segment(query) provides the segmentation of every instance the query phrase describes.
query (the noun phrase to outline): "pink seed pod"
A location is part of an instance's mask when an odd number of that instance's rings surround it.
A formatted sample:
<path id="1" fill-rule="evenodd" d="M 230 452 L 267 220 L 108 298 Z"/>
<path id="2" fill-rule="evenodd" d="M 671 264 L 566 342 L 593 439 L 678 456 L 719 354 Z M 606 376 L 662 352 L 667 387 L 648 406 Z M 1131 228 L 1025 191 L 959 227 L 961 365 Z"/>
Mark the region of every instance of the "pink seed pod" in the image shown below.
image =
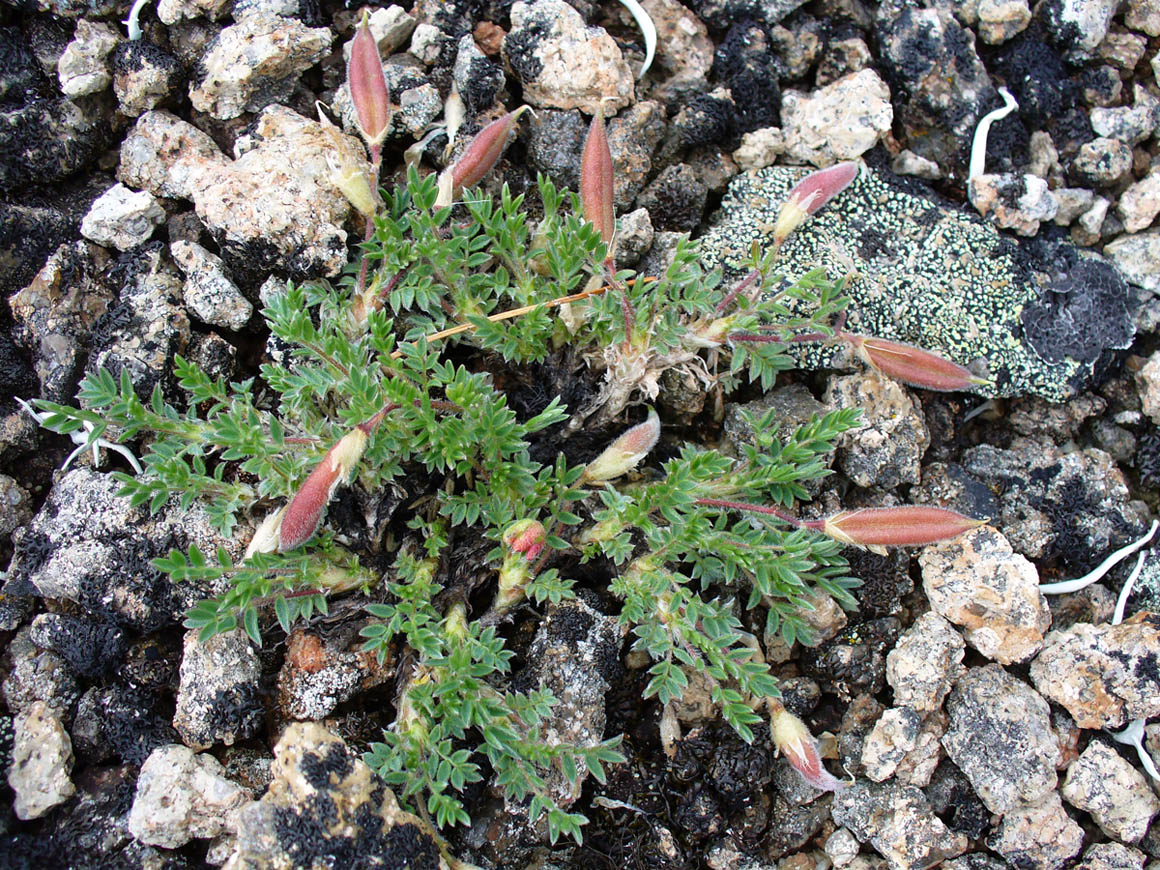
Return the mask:
<path id="1" fill-rule="evenodd" d="M 858 175 L 861 165 L 857 162 L 844 162 L 809 174 L 794 186 L 780 211 L 774 227 L 774 245 L 779 246 L 811 215 L 817 212 L 832 198 L 847 187 Z"/>
<path id="2" fill-rule="evenodd" d="M 990 380 L 975 375 L 966 368 L 932 352 L 907 344 L 884 339 L 841 332 L 840 337 L 851 344 L 863 360 L 872 368 L 881 373 L 910 386 L 937 391 L 958 391 L 992 384 Z"/>
<path id="3" fill-rule="evenodd" d="M 509 134 L 514 130 L 521 114 L 528 110 L 528 106 L 522 106 L 516 110 L 508 113 L 484 127 L 473 139 L 451 169 L 454 191 L 476 186 L 498 162 L 508 143 Z"/>
<path id="4" fill-rule="evenodd" d="M 356 111 L 359 129 L 368 146 L 374 147 L 382 144 L 388 130 L 391 116 L 388 90 L 376 41 L 369 28 L 368 14 L 364 11 L 361 24 L 352 42 L 347 76 L 352 102 Z"/>
<path id="5" fill-rule="evenodd" d="M 602 108 L 598 108 L 593 118 L 585 141 L 581 163 L 580 182 L 580 195 L 585 219 L 592 223 L 606 244 L 611 244 L 615 229 L 614 202 L 614 177 L 612 159 L 605 126 Z"/>
<path id="6" fill-rule="evenodd" d="M 546 541 L 546 531 L 543 525 L 535 520 L 522 520 L 513 524 L 506 529 L 502 538 L 504 544 L 514 553 L 523 555 L 527 561 L 532 561 L 538 557 L 544 548 Z"/>
<path id="7" fill-rule="evenodd" d="M 823 765 L 815 739 L 802 721 L 777 704 L 771 718 L 771 735 L 775 746 L 809 784 L 824 791 L 835 791 L 843 788 L 847 785 L 829 773 Z"/>
<path id="8" fill-rule="evenodd" d="M 842 543 L 882 553 L 886 547 L 921 546 L 953 538 L 986 523 L 986 520 L 977 520 L 966 517 L 950 509 L 926 506 L 902 506 L 886 508 L 869 508 L 842 512 L 822 521 L 814 521 L 806 524 Z"/>
<path id="9" fill-rule="evenodd" d="M 629 429 L 620 436 L 603 452 L 586 467 L 581 480 L 588 482 L 602 482 L 623 475 L 639 464 L 657 443 L 661 429 L 659 417 L 654 410 L 650 408 L 647 420 Z"/>
<path id="10" fill-rule="evenodd" d="M 367 444 L 368 434 L 361 425 L 349 432 L 333 446 L 306 479 L 290 501 L 282 518 L 279 531 L 279 550 L 284 552 L 293 549 L 309 540 L 320 525 L 323 513 L 338 486 L 349 480 Z"/>

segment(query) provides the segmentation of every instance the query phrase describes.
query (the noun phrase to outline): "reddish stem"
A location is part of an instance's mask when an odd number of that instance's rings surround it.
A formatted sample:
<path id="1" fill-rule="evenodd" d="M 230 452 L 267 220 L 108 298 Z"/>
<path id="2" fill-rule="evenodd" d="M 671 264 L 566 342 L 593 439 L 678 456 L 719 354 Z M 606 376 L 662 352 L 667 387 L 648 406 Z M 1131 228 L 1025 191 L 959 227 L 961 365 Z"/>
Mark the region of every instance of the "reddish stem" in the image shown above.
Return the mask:
<path id="1" fill-rule="evenodd" d="M 754 512 L 774 516 L 788 523 L 796 528 L 806 528 L 820 530 L 824 527 L 824 520 L 803 520 L 793 516 L 777 508 L 749 503 L 709 498 L 698 498 L 694 502 L 699 505 Z"/>
<path id="2" fill-rule="evenodd" d="M 759 270 L 755 269 L 750 271 L 743 280 L 720 301 L 716 307 L 715 313 L 719 315 L 723 313 L 734 300 L 751 284 L 761 276 Z"/>

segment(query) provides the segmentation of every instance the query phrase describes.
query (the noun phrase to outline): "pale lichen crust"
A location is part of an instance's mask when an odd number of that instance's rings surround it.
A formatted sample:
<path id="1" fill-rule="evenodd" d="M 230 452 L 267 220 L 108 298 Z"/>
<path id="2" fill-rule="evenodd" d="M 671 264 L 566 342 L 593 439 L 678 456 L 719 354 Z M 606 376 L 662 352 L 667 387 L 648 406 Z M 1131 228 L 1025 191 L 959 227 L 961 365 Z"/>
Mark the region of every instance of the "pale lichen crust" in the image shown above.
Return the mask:
<path id="1" fill-rule="evenodd" d="M 940 353 L 995 381 L 994 387 L 978 387 L 979 394 L 993 396 L 1037 395 L 1056 402 L 1069 398 L 1087 383 L 1105 350 L 1129 346 L 1134 333 L 1134 304 L 1126 284 L 1110 264 L 1065 242 L 1016 242 L 971 213 L 936 200 L 917 185 L 869 167 L 845 191 L 803 225 L 784 245 L 779 263 L 783 275 L 795 279 L 815 267 L 823 267 L 831 280 L 853 272 L 849 283 L 851 331 L 907 342 Z M 713 224 L 701 242 L 705 267 L 722 266 L 728 278 L 741 273 L 754 241 L 768 248 L 781 203 L 806 170 L 790 167 L 773 167 L 736 177 Z M 832 364 L 841 348 L 809 346 L 801 352 L 801 365 L 814 369 Z"/>

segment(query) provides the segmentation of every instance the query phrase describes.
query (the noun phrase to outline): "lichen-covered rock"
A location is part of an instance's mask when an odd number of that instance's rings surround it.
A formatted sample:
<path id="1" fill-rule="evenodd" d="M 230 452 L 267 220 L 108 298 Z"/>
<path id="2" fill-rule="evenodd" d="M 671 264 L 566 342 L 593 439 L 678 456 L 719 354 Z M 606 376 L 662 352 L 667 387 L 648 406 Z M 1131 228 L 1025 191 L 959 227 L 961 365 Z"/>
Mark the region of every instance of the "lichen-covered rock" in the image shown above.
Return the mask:
<path id="1" fill-rule="evenodd" d="M 361 642 L 347 648 L 302 629 L 294 629 L 287 640 L 285 657 L 277 681 L 279 707 L 288 718 L 320 720 L 331 713 L 337 705 L 347 700 L 358 692 L 382 684 L 394 671 L 378 662 L 375 654 L 361 651 Z"/>
<path id="2" fill-rule="evenodd" d="M 503 55 L 522 84 L 525 101 L 536 107 L 568 109 L 579 108 L 587 114 L 594 114 L 605 97 L 611 98 L 605 104 L 605 111 L 610 114 L 632 103 L 634 94 L 632 73 L 615 41 L 600 27 L 586 27 L 580 13 L 562 0 L 535 0 L 531 3 L 517 2 L 511 8 L 512 27 L 503 40 Z"/>
<path id="3" fill-rule="evenodd" d="M 1038 801 L 1057 785 L 1056 764 L 1061 756 L 1051 728 L 1050 710 L 1045 700 L 1027 685 L 1009 674 L 999 665 L 993 664 L 980 668 L 972 668 L 958 681 L 947 702 L 951 725 L 942 741 L 950 757 L 970 780 L 978 796 L 992 812 L 1001 813 Z"/>
<path id="4" fill-rule="evenodd" d="M 473 116 L 486 110 L 495 102 L 496 96 L 505 83 L 504 71 L 480 50 L 471 34 L 465 34 L 459 41 L 453 73 L 456 86 L 466 105 L 468 113 Z M 442 101 L 439 100 L 439 111 L 442 112 Z"/>
<path id="5" fill-rule="evenodd" d="M 903 483 L 915 484 L 919 482 L 922 457 L 930 443 L 930 437 L 920 405 L 901 384 L 872 370 L 855 374 L 830 377 L 824 399 L 829 408 L 857 408 L 863 411 L 858 426 L 845 434 L 839 443 L 838 460 L 842 469 L 858 486 L 891 489 Z"/>
<path id="6" fill-rule="evenodd" d="M 1063 798 L 1076 808 L 1090 813 L 1104 833 L 1124 843 L 1135 843 L 1142 839 L 1152 819 L 1160 809 L 1160 803 L 1144 775 L 1107 744 L 1099 740 L 1093 740 L 1079 758 L 1069 767 L 1061 791 Z"/>
<path id="7" fill-rule="evenodd" d="M 139 248 L 119 259 L 113 276 L 119 286 L 119 299 L 109 310 L 106 321 L 110 327 L 95 334 L 86 371 L 93 374 L 102 367 L 119 375 L 126 372 L 140 398 L 148 398 L 156 384 L 167 392 L 175 387 L 172 377 L 175 356 L 185 352 L 190 339 L 190 323 L 181 301 L 181 281 L 174 267 L 164 255 L 162 245 L 156 242 Z"/>
<path id="8" fill-rule="evenodd" d="M 1041 648 L 1044 634 L 1050 627 L 1051 617 L 1046 598 L 1038 589 L 1039 579 L 1034 565 L 1013 551 L 1009 543 L 999 532 L 988 526 L 975 529 L 952 541 L 925 548 L 919 558 L 923 574 L 923 586 L 933 611 L 965 629 L 966 642 L 986 657 L 1006 665 L 1027 660 Z"/>
<path id="9" fill-rule="evenodd" d="M 410 868 L 414 870 L 448 870 L 436 843 L 416 816 L 401 810 L 394 795 L 349 746 L 318 723 L 295 723 L 288 727 L 274 748 L 273 781 L 260 800 L 243 808 L 238 815 L 237 849 L 222 870 L 275 870 L 279 868 L 320 866 L 322 862 L 337 867 L 362 867 L 371 855 L 384 868 Z"/>
<path id="10" fill-rule="evenodd" d="M 21 486 L 15 479 L 0 473 L 0 539 L 11 535 L 13 531 L 27 523 L 33 517 L 33 503 L 30 493 Z"/>
<path id="11" fill-rule="evenodd" d="M 923 7 L 914 0 L 889 0 L 878 7 L 875 26 L 897 110 L 897 115 L 909 148 L 917 154 L 936 163 L 943 172 L 962 177 L 976 123 L 995 101 L 996 92 L 987 71 L 976 52 L 973 34 L 955 20 L 949 7 Z"/>
<path id="12" fill-rule="evenodd" d="M 71 401 L 80 378 L 90 333 L 113 299 L 113 292 L 102 279 L 109 255 L 104 250 L 83 241 L 76 241 L 56 249 L 29 285 L 9 298 L 8 302 L 15 324 L 13 335 L 18 345 L 30 351 L 36 377 L 40 383 L 39 396 L 58 403 Z"/>
<path id="13" fill-rule="evenodd" d="M 979 0 L 977 11 L 978 18 L 977 31 L 984 42 L 990 45 L 996 45 L 1007 41 L 1026 29 L 1032 18 L 1031 10 L 1027 0 Z"/>
<path id="14" fill-rule="evenodd" d="M 108 674 L 118 669 L 127 649 L 127 643 L 124 631 L 117 626 L 80 617 L 58 613 L 45 613 L 37 616 L 31 625 L 30 640 L 38 647 L 52 651 L 61 656 L 74 672 L 83 676 L 99 676 Z"/>
<path id="15" fill-rule="evenodd" d="M 1131 145 L 1136 145 L 1150 138 L 1160 118 L 1160 101 L 1138 83 L 1134 90 L 1134 102 L 1133 106 L 1097 107 L 1092 109 L 1090 118 L 1093 129 L 1099 136 L 1116 139 Z"/>
<path id="16" fill-rule="evenodd" d="M 137 117 L 154 108 L 176 90 L 183 76 L 183 69 L 179 61 L 171 54 L 148 40 L 143 39 L 119 43 L 113 54 L 113 90 L 119 104 L 121 113 L 131 118 Z"/>
<path id="17" fill-rule="evenodd" d="M 988 847 L 1002 855 L 1010 866 L 1033 870 L 1058 870 L 1080 851 L 1083 845 L 1084 831 L 1076 821 L 1070 817 L 1063 806 L 1058 792 L 1052 790 L 1035 803 L 1013 808 L 1005 813 L 997 829 L 986 841 Z"/>
<path id="18" fill-rule="evenodd" d="M 856 159 L 875 145 L 883 135 L 890 131 L 893 118 L 889 89 L 875 71 L 867 69 L 846 76 L 808 95 L 790 89 L 784 93 L 781 110 L 786 156 L 792 162 L 809 163 L 821 168 L 843 161 Z"/>
<path id="19" fill-rule="evenodd" d="M 1109 27 L 1119 5 L 1118 0 L 1052 0 L 1044 4 L 1043 14 L 1047 25 L 1057 42 L 1066 47 L 1077 60 L 1086 58 L 1097 48 L 1107 35 Z"/>
<path id="20" fill-rule="evenodd" d="M 117 178 L 131 187 L 144 189 L 162 197 L 192 199 L 202 174 L 213 174 L 229 162 L 209 136 L 192 125 L 164 111 L 148 111 L 142 115 L 122 143 Z"/>
<path id="21" fill-rule="evenodd" d="M 896 707 L 886 710 L 864 740 L 861 763 L 867 777 L 876 782 L 880 782 L 894 775 L 900 762 L 906 754 L 915 748 L 923 719 L 915 710 L 905 707 Z"/>
<path id="22" fill-rule="evenodd" d="M 113 760 L 139 767 L 157 747 L 174 743 L 177 737 L 169 722 L 172 702 L 155 689 L 114 685 L 92 688 L 80 698 L 70 732 L 77 755 L 90 765 Z"/>
<path id="23" fill-rule="evenodd" d="M 1129 177 L 1132 167 L 1132 148 L 1126 143 L 1113 138 L 1099 137 L 1083 144 L 1070 163 L 1069 176 L 1081 186 L 1096 188 L 1112 187 Z"/>
<path id="24" fill-rule="evenodd" d="M 297 19 L 257 15 L 242 18 L 240 22 L 224 29 L 211 43 L 202 59 L 198 77 L 190 86 L 189 95 L 193 107 L 221 120 L 232 119 L 247 111 L 253 112 L 289 97 L 297 83 L 297 76 L 317 62 L 331 46 L 332 34 L 328 28 L 310 28 Z"/>
<path id="25" fill-rule="evenodd" d="M 1095 566 L 1111 551 L 1140 536 L 1147 526 L 1140 504 L 1132 504 L 1126 479 L 1107 454 L 1097 448 L 1065 452 L 1044 436 L 1033 439 L 1017 439 L 1008 450 L 982 444 L 963 453 L 963 468 L 998 494 L 1001 508 L 992 521 L 1016 551 L 1032 559 L 1060 557 L 1068 571 L 1080 575 Z"/>
<path id="26" fill-rule="evenodd" d="M 817 647 L 804 649 L 801 661 L 802 672 L 816 679 L 829 691 L 833 691 L 843 698 L 849 698 L 862 693 L 877 693 L 885 686 L 886 651 L 894 645 L 900 630 L 899 620 L 891 617 L 866 621 L 840 632 L 836 637 Z"/>
<path id="27" fill-rule="evenodd" d="M 546 743 L 586 747 L 593 747 L 603 739 L 605 723 L 605 696 L 620 667 L 618 652 L 622 635 L 617 619 L 600 613 L 579 601 L 553 606 L 538 630 L 526 657 L 540 689 L 549 689 L 558 700 L 539 731 Z M 545 776 L 552 797 L 564 807 L 575 801 L 587 776 L 586 766 L 579 760 L 579 779 L 572 786 L 555 768 Z M 512 807 L 513 812 L 522 813 L 520 808 Z"/>
<path id="28" fill-rule="evenodd" d="M 96 200 L 82 221 L 81 234 L 86 238 L 98 244 L 115 247 L 122 252 L 148 241 L 156 227 L 165 221 L 165 211 L 149 191 L 132 192 L 121 183 L 117 183 Z"/>
<path id="29" fill-rule="evenodd" d="M 61 657 L 54 652 L 37 647 L 31 640 L 31 629 L 26 627 L 20 630 L 10 642 L 6 652 L 11 667 L 0 686 L 0 692 L 9 711 L 14 714 L 28 709 L 35 703 L 42 703 L 62 721 L 68 721 L 80 694 L 76 676 Z"/>
<path id="30" fill-rule="evenodd" d="M 855 273 L 844 287 L 851 297 L 851 330 L 915 344 L 964 364 L 980 363 L 996 381 L 995 395 L 1017 395 L 1030 392 L 1058 402 L 1074 394 L 1091 376 L 1096 361 L 1105 348 L 1129 346 L 1134 332 L 1133 301 L 1124 282 L 1107 262 L 1085 258 L 1068 244 L 1016 243 L 975 215 L 944 205 L 913 183 L 870 169 L 795 232 L 781 249 L 779 266 L 793 278 L 819 266 L 833 279 Z M 734 179 L 715 223 L 701 240 L 705 265 L 724 267 L 728 278 L 742 273 L 753 241 L 767 245 L 781 205 L 803 172 L 789 168 L 770 167 Z M 840 349 L 804 347 L 797 352 L 806 368 L 830 366 Z M 1025 335 L 1025 321 L 1037 327 Z"/>
<path id="31" fill-rule="evenodd" d="M 330 179 L 329 160 L 336 160 L 336 147 L 344 150 L 341 160 L 365 161 L 361 147 L 347 136 L 332 137 L 317 121 L 311 121 L 282 106 L 270 106 L 261 113 L 248 136 L 240 137 L 234 148 L 238 158 L 230 164 L 192 175 L 192 197 L 198 214 L 236 274 L 241 270 L 256 277 L 277 268 L 298 275 L 336 275 L 347 262 L 345 221 L 352 208 Z"/>
<path id="32" fill-rule="evenodd" d="M 834 822 L 851 830 L 861 843 L 869 843 L 886 861 L 891 870 L 920 870 L 961 854 L 966 850 L 968 842 L 963 835 L 951 832 L 932 811 L 922 792 L 918 788 L 891 783 L 874 784 L 860 782 L 836 793 L 832 807 Z"/>
<path id="33" fill-rule="evenodd" d="M 175 584 L 149 564 L 150 559 L 167 553 L 170 546 L 186 550 L 194 542 L 205 552 L 213 552 L 221 545 L 237 559 L 241 555 L 237 544 L 214 533 L 203 508 L 196 505 L 187 511 L 178 509 L 175 502 L 150 519 L 147 511 L 130 507 L 128 500 L 115 496 L 121 485 L 111 477 L 81 466 L 70 470 L 53 487 L 46 502 L 29 526 L 14 535 L 15 551 L 10 571 L 12 578 L 29 585 L 42 597 L 74 601 L 94 616 L 107 618 L 119 625 L 146 632 L 178 622 L 193 603 L 213 592 L 205 584 L 189 583 Z"/>
<path id="34" fill-rule="evenodd" d="M 113 129 L 99 100 L 48 99 L 32 93 L 21 104 L 0 106 L 0 128 L 5 134 L 4 146 L 0 153 L 0 189 L 10 194 L 27 187 L 45 185 L 68 177 L 94 164 L 101 153 L 113 142 Z"/>
<path id="35" fill-rule="evenodd" d="M 677 0 L 644 0 L 641 4 L 652 20 L 657 30 L 657 46 L 653 69 L 667 77 L 660 87 L 662 95 L 676 95 L 693 93 L 699 86 L 703 88 L 714 60 L 714 46 L 701 19 Z"/>
<path id="36" fill-rule="evenodd" d="M 765 127 L 742 135 L 739 147 L 732 152 L 732 156 L 740 169 L 746 171 L 762 169 L 776 162 L 777 158 L 785 152 L 786 147 L 785 134 L 780 127 Z"/>
<path id="37" fill-rule="evenodd" d="M 157 748 L 142 765 L 137 784 L 136 794 L 128 819 L 129 832 L 141 842 L 170 849 L 179 848 L 192 839 L 209 839 L 233 829 L 235 812 L 252 799 L 250 792 L 227 778 L 220 762 L 210 754 L 196 754 L 186 746 L 169 745 Z"/>
<path id="38" fill-rule="evenodd" d="M 100 92 L 112 82 L 106 58 L 120 40 L 117 35 L 108 25 L 83 19 L 78 22 L 73 39 L 65 49 L 58 62 L 57 69 L 62 93 L 68 97 L 73 98 Z"/>
<path id="39" fill-rule="evenodd" d="M 921 615 L 903 635 L 896 646 L 887 656 L 886 679 L 893 690 L 895 702 L 925 714 L 938 709 L 963 670 L 962 662 L 965 646 L 963 639 L 945 618 L 933 612 L 928 612 Z"/>
<path id="40" fill-rule="evenodd" d="M 186 633 L 173 725 L 186 745 L 195 750 L 204 750 L 218 743 L 229 745 L 252 735 L 260 724 L 263 711 L 259 691 L 260 664 L 245 632 L 240 628 L 231 632 L 218 634 L 203 642 L 199 640 L 197 630 Z"/>
<path id="41" fill-rule="evenodd" d="M 1053 631 L 1046 636 L 1043 650 L 1031 664 L 1031 678 L 1040 693 L 1067 709 L 1080 728 L 1117 728 L 1136 718 L 1149 718 L 1160 714 L 1160 616 L 1142 611 L 1116 626 L 1078 623 L 1063 631 Z"/>
<path id="42" fill-rule="evenodd" d="M 655 224 L 661 229 L 687 232 L 694 229 L 700 224 L 708 193 L 707 187 L 689 165 L 681 163 L 667 166 L 637 197 L 637 206 L 647 209 Z"/>
<path id="43" fill-rule="evenodd" d="M 183 295 L 186 306 L 202 322 L 232 330 L 238 330 L 245 326 L 253 312 L 253 307 L 227 275 L 221 259 L 196 243 L 183 240 L 171 242 L 170 249 L 172 257 L 184 274 Z"/>
<path id="44" fill-rule="evenodd" d="M 74 760 L 70 738 L 56 714 L 43 701 L 37 701 L 16 715 L 14 725 L 15 732 L 11 764 L 7 773 L 8 783 L 15 793 L 14 812 L 19 819 L 26 820 L 38 818 L 73 795 L 77 789 L 70 778 Z"/>

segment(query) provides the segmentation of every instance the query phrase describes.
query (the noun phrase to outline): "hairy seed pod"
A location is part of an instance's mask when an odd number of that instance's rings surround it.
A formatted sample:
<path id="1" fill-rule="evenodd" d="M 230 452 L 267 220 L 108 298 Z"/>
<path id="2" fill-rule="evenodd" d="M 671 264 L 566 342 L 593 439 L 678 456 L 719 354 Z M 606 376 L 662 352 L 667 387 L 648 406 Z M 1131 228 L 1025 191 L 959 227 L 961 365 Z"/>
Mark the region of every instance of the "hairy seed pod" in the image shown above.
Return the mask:
<path id="1" fill-rule="evenodd" d="M 778 246 L 811 215 L 821 209 L 827 202 L 844 189 L 857 177 L 860 167 L 858 162 L 846 162 L 808 174 L 792 188 L 780 211 L 774 227 L 774 245 Z"/>
<path id="2" fill-rule="evenodd" d="M 313 470 L 292 498 L 282 519 L 279 535 L 279 550 L 284 551 L 291 550 L 304 543 L 312 537 L 320 524 L 323 513 L 338 486 L 350 479 L 368 441 L 368 434 L 361 426 L 353 429 L 335 444 Z"/>
<path id="3" fill-rule="evenodd" d="M 661 427 L 659 417 L 651 407 L 646 421 L 627 430 L 586 467 L 582 477 L 582 481 L 593 482 L 606 481 L 625 474 L 643 460 L 655 445 L 659 437 Z"/>
<path id="4" fill-rule="evenodd" d="M 605 127 L 602 108 L 598 108 L 593 118 L 584 144 L 580 176 L 580 193 L 584 216 L 595 227 L 606 244 L 611 244 L 615 229 L 614 202 L 614 178 L 611 154 Z"/>
<path id="5" fill-rule="evenodd" d="M 362 22 L 351 44 L 351 51 L 347 71 L 348 86 L 356 113 L 360 132 L 369 146 L 376 146 L 382 143 L 388 131 L 391 118 L 389 96 L 377 43 L 370 31 L 368 15 L 364 10 Z"/>
<path id="6" fill-rule="evenodd" d="M 991 381 L 977 376 L 964 367 L 932 352 L 907 344 L 884 339 L 841 332 L 840 337 L 851 344 L 863 360 L 874 369 L 894 379 L 913 387 L 938 391 L 952 391 L 967 390 L 975 386 L 989 385 Z"/>
<path id="7" fill-rule="evenodd" d="M 879 551 L 886 547 L 922 546 L 956 537 L 987 522 L 966 517 L 950 509 L 926 506 L 902 506 L 886 508 L 868 508 L 842 512 L 819 522 L 821 531 L 844 544 Z"/>
<path id="8" fill-rule="evenodd" d="M 828 772 L 822 762 L 816 740 L 802 721 L 777 704 L 771 716 L 771 734 L 774 745 L 809 784 L 824 791 L 835 791 L 843 788 L 847 785 Z"/>

